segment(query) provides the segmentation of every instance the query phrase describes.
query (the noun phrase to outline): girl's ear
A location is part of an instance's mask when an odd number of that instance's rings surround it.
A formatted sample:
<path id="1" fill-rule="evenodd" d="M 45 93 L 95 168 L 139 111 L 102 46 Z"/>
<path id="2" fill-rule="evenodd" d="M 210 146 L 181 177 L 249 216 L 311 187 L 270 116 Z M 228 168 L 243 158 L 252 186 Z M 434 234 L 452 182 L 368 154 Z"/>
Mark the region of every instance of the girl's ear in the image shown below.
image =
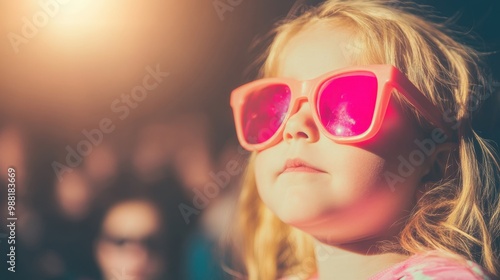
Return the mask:
<path id="1" fill-rule="evenodd" d="M 420 188 L 417 193 L 418 193 L 417 198 L 420 198 L 424 193 L 428 191 L 431 186 L 435 183 L 453 176 L 459 171 L 458 156 L 457 150 L 458 144 L 454 143 L 445 143 L 438 145 L 432 155 L 430 155 L 425 169 L 422 174 Z"/>

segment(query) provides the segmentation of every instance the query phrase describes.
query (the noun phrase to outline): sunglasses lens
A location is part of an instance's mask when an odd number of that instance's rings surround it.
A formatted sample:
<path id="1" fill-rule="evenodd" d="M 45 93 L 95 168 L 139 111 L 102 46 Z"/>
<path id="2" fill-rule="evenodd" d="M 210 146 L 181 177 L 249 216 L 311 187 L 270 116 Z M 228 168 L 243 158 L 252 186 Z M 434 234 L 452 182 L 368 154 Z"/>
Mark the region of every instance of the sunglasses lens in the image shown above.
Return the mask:
<path id="1" fill-rule="evenodd" d="M 265 142 L 274 135 L 283 122 L 284 119 L 290 104 L 291 92 L 289 86 L 282 84 L 276 85 L 267 85 L 256 89 L 251 93 L 249 94 L 244 106 L 242 116 L 243 131 L 245 139 L 249 144 L 259 144 Z"/>
<path id="2" fill-rule="evenodd" d="M 320 90 L 320 94 L 317 100 L 317 107 L 321 122 L 328 132 L 335 136 L 342 137 L 348 137 L 360 135 L 368 130 L 373 118 L 377 94 L 377 78 L 370 73 L 333 78 L 323 84 Z"/>

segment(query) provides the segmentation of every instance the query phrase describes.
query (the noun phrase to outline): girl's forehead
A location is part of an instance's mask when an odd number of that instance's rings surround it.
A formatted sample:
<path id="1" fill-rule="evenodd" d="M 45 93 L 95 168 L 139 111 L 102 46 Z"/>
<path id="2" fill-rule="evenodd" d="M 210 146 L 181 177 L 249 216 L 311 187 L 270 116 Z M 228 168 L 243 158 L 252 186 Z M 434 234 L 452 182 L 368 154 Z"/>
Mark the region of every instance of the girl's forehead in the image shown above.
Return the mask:
<path id="1" fill-rule="evenodd" d="M 304 28 L 296 34 L 292 35 L 287 41 L 280 52 L 278 61 L 277 76 L 292 78 L 299 80 L 309 80 L 331 71 L 341 68 L 353 65 L 352 61 L 353 50 L 349 49 L 353 46 L 353 34 L 345 28 L 328 26 L 329 25 L 317 23 L 317 24 Z"/>

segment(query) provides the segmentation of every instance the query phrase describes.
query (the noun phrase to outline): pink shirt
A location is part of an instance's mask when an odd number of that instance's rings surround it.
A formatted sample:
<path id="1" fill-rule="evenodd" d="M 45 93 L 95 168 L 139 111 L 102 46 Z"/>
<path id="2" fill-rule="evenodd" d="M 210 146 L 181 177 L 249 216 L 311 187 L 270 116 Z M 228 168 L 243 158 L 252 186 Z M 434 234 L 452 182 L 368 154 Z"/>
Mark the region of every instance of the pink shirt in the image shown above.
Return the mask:
<path id="1" fill-rule="evenodd" d="M 367 279 L 370 280 L 492 280 L 479 265 L 470 261 L 459 261 L 454 259 L 433 255 L 429 255 L 415 255 L 402 262 L 392 266 Z M 318 280 L 317 276 L 310 279 L 311 280 Z"/>

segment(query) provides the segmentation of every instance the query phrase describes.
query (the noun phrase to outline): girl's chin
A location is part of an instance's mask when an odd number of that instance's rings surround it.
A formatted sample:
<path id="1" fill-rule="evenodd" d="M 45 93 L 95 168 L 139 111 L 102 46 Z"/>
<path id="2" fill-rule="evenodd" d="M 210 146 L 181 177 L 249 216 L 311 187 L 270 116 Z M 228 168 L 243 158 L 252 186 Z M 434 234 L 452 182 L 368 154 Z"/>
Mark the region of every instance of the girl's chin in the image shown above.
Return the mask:
<path id="1" fill-rule="evenodd" d="M 312 234 L 326 230 L 331 227 L 326 224 L 331 224 L 326 220 L 316 213 L 307 213 L 303 211 L 299 213 L 291 213 L 289 212 L 285 214 L 279 215 L 279 218 L 285 223 L 289 225 L 299 229 L 305 232 Z"/>

